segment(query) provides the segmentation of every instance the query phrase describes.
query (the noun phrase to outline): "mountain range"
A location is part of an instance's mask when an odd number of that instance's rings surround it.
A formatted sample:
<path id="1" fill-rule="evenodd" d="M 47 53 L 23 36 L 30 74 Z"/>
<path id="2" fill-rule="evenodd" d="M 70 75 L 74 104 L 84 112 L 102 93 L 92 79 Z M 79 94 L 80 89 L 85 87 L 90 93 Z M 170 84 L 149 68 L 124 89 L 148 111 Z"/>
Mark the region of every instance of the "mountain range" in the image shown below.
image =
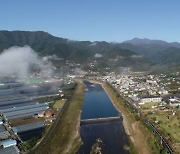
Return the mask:
<path id="1" fill-rule="evenodd" d="M 158 40 L 143 39 L 135 38 L 131 40 L 125 41 L 121 43 L 114 43 L 102 41 L 97 41 L 93 42 L 89 41 L 76 41 L 58 37 L 56 37 L 46 32 L 40 31 L 30 32 L 32 31 L 0 31 L 0 52 L 12 46 L 20 46 L 29 45 L 41 56 L 55 55 L 63 61 L 69 60 L 81 64 L 82 67 L 88 69 L 91 62 L 95 63 L 97 68 L 103 69 L 108 68 L 117 69 L 120 67 L 131 67 L 135 69 L 140 70 L 148 69 L 152 66 L 161 65 L 174 66 L 180 64 L 180 43 L 176 42 L 170 43 L 164 41 Z"/>

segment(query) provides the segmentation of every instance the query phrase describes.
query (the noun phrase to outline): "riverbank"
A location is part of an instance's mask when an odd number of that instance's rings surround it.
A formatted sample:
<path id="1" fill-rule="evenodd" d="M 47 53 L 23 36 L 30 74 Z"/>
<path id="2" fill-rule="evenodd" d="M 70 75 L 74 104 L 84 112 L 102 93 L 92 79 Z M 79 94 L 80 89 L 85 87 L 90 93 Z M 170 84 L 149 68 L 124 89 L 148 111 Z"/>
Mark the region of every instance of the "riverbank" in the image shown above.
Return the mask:
<path id="1" fill-rule="evenodd" d="M 41 143 L 32 151 L 29 153 L 36 154 L 55 154 L 60 153 L 62 154 L 75 153 L 79 148 L 82 143 L 79 132 L 80 130 L 80 116 L 83 102 L 84 84 L 80 82 L 78 82 L 76 89 L 68 103 L 67 107 L 58 121 L 56 126 L 51 134 L 48 138 L 45 143 Z"/>
<path id="2" fill-rule="evenodd" d="M 108 95 L 116 109 L 120 112 L 123 117 L 123 123 L 126 134 L 129 136 L 130 140 L 131 143 L 129 149 L 131 154 L 132 153 L 137 153 L 150 154 L 155 152 L 156 151 L 154 145 L 151 145 L 154 143 L 149 143 L 154 141 L 154 137 L 142 123 L 140 120 L 136 119 L 135 115 L 131 112 L 120 98 L 118 94 L 111 89 L 107 83 L 104 83 L 96 81 L 92 81 L 90 82 L 101 84 L 104 89 Z"/>

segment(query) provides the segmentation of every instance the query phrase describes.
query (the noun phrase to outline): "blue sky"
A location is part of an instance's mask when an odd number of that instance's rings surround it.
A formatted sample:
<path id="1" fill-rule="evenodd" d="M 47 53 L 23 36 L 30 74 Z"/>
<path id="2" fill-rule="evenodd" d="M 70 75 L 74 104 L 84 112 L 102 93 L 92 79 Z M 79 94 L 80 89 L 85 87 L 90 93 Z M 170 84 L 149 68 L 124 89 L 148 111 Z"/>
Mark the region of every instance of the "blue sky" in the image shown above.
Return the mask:
<path id="1" fill-rule="evenodd" d="M 141 38 L 160 39 L 171 42 L 176 41 L 180 42 L 180 0 L 0 0 L 0 30 L 26 30 L 35 31 L 40 30 L 48 32 L 56 36 L 68 38 L 74 40 L 89 40 L 93 41 L 97 40 L 101 40 L 113 42 L 119 42 L 137 37 Z"/>

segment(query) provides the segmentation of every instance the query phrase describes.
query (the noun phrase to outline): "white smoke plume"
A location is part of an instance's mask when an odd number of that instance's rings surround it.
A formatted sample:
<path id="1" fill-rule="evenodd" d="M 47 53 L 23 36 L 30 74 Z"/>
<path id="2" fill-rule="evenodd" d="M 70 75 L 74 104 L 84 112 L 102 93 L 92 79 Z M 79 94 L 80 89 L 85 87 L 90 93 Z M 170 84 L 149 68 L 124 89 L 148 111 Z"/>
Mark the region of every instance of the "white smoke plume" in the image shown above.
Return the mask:
<path id="1" fill-rule="evenodd" d="M 7 76 L 24 77 L 28 77 L 33 70 L 36 71 L 40 72 L 42 75 L 47 76 L 51 75 L 52 71 L 51 67 L 51 63 L 46 60 L 41 59 L 37 54 L 32 48 L 28 46 L 21 47 L 13 46 L 15 47 L 10 47 L 10 48 L 3 51 L 0 55 L 0 76 Z"/>
<path id="2" fill-rule="evenodd" d="M 43 56 L 43 60 L 56 60 L 60 61 L 64 59 L 62 58 L 60 58 L 55 55 L 49 55 L 44 57 Z"/>
<path id="3" fill-rule="evenodd" d="M 102 58 L 103 57 L 102 54 L 97 53 L 93 56 L 96 58 Z"/>

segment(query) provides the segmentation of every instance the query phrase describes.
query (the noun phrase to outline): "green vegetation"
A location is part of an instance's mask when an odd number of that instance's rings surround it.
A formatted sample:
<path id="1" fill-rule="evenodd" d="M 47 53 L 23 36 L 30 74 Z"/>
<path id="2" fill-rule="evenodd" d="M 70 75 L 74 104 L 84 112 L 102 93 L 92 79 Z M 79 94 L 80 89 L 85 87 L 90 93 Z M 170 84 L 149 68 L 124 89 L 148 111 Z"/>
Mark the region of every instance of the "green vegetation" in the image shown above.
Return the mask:
<path id="1" fill-rule="evenodd" d="M 25 151 L 27 151 L 31 149 L 35 146 L 42 136 L 43 135 L 39 135 L 39 136 L 34 137 L 27 141 L 22 143 L 22 145 Z"/>
<path id="2" fill-rule="evenodd" d="M 47 154 L 52 153 L 50 154 L 62 153 L 60 154 L 67 153 L 75 153 L 78 149 L 81 144 L 81 140 L 78 132 L 79 132 L 80 119 L 80 115 L 83 102 L 83 97 L 84 87 L 83 83 L 79 82 L 76 87 L 74 93 L 70 96 L 72 96 L 66 103 L 62 115 L 56 119 L 56 120 L 50 128 L 50 129 L 47 133 L 44 140 L 34 149 L 29 153 L 38 154 Z"/>
<path id="3" fill-rule="evenodd" d="M 178 89 L 180 86 L 180 84 L 177 83 L 177 81 L 172 81 L 170 82 L 172 83 L 167 86 L 172 90 L 178 90 Z"/>
<path id="4" fill-rule="evenodd" d="M 132 154 L 137 154 L 137 152 L 138 154 L 137 149 L 134 145 L 132 141 L 130 141 L 129 149 L 129 153 Z"/>
<path id="5" fill-rule="evenodd" d="M 55 101 L 61 99 L 60 96 L 52 96 L 48 97 L 37 98 L 34 100 L 40 103 L 49 102 Z"/>
<path id="6" fill-rule="evenodd" d="M 148 105 L 142 105 L 141 109 L 144 114 L 154 123 L 166 138 L 167 138 L 174 148 L 175 151 L 180 151 L 180 145 L 179 147 L 180 139 L 180 113 L 179 109 L 176 109 L 175 111 L 175 115 L 173 115 L 171 111 L 164 111 L 152 109 L 151 106 L 152 106 L 150 102 Z M 152 114 L 148 114 L 151 110 Z M 147 107 L 144 107 L 145 106 Z"/>
<path id="7" fill-rule="evenodd" d="M 53 108 L 58 109 L 62 108 L 65 103 L 65 100 L 64 99 L 62 100 L 63 99 L 56 101 L 53 106 Z"/>

